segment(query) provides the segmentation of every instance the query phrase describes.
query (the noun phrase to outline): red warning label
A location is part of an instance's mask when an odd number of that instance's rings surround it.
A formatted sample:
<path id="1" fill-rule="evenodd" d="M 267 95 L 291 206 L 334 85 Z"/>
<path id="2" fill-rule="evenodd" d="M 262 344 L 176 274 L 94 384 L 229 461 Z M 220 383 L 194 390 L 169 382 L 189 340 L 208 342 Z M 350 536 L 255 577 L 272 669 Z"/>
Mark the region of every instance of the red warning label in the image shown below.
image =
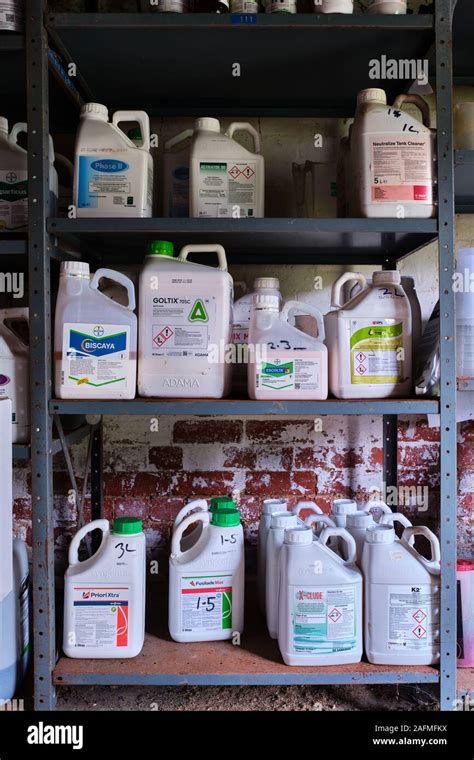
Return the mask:
<path id="1" fill-rule="evenodd" d="M 154 344 L 159 347 L 163 346 L 174 334 L 174 331 L 169 326 L 165 326 L 153 339 Z"/>

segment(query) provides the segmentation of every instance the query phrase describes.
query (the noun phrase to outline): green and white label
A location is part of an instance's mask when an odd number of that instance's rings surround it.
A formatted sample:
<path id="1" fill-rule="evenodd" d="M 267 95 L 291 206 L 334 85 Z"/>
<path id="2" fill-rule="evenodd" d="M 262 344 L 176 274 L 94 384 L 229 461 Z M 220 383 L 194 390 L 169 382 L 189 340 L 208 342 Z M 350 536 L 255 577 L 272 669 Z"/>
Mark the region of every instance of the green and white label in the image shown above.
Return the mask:
<path id="1" fill-rule="evenodd" d="M 216 217 L 233 218 L 236 208 L 238 208 L 240 217 L 254 217 L 256 212 L 256 187 L 258 166 L 256 160 L 239 161 L 213 162 L 200 162 L 199 166 L 198 207 L 198 217 Z"/>
<path id="2" fill-rule="evenodd" d="M 268 352 L 266 360 L 258 360 L 256 366 L 256 387 L 269 389 L 276 392 L 281 391 L 319 391 L 321 382 L 321 362 L 319 357 L 315 356 L 289 358 L 288 356 L 278 356 Z"/>
<path id="3" fill-rule="evenodd" d="M 196 575 L 181 578 L 180 600 L 181 612 L 181 629 L 182 633 L 197 632 L 215 632 L 232 629 L 232 575 L 215 575 L 205 576 Z"/>
<path id="4" fill-rule="evenodd" d="M 294 653 L 307 653 L 324 655 L 355 651 L 357 643 L 356 626 L 356 590 L 354 586 L 349 585 L 331 588 L 299 586 L 290 586 L 288 592 L 291 596 L 292 624 L 292 639 Z"/>
<path id="5" fill-rule="evenodd" d="M 25 227 L 27 223 L 28 186 L 27 171 L 9 171 L 0 171 L 0 230 L 4 229 L 13 230 Z"/>
<path id="6" fill-rule="evenodd" d="M 61 386 L 70 388 L 85 385 L 94 388 L 99 388 L 112 385 L 125 388 L 128 382 L 129 368 L 130 328 L 126 325 L 91 323 L 65 323 L 63 329 L 63 344 Z"/>
<path id="7" fill-rule="evenodd" d="M 149 296 L 149 307 L 148 312 L 152 325 L 151 342 L 145 349 L 147 357 L 179 357 L 192 360 L 203 359 L 207 365 L 210 344 L 215 330 L 216 312 L 216 300 L 214 296 L 203 296 L 197 293 L 183 296 Z"/>
<path id="8" fill-rule="evenodd" d="M 400 383 L 404 378 L 403 348 L 404 342 L 403 323 L 388 319 L 368 321 L 361 319 L 354 319 L 350 321 L 351 384 L 367 384 Z"/>

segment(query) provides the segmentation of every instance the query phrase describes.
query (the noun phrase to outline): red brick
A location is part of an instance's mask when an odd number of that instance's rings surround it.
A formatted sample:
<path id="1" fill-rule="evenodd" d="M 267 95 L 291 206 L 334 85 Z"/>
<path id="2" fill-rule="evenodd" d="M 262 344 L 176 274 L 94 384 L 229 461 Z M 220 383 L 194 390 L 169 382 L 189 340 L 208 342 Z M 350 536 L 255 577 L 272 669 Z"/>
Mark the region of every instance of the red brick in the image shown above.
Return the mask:
<path id="1" fill-rule="evenodd" d="M 133 498 L 128 497 L 125 499 L 115 499 L 114 504 L 114 518 L 129 516 L 138 518 L 144 520 L 149 516 L 150 510 L 150 502 L 145 499 Z"/>
<path id="2" fill-rule="evenodd" d="M 15 522 L 22 520 L 31 520 L 32 514 L 31 503 L 31 499 L 15 499 L 13 503 L 13 510 L 14 518 Z"/>
<path id="3" fill-rule="evenodd" d="M 148 472 L 138 472 L 136 475 L 131 494 L 134 497 L 153 497 L 157 491 L 158 483 L 158 476 Z"/>
<path id="4" fill-rule="evenodd" d="M 322 452 L 324 450 L 327 454 L 328 449 L 319 449 L 315 450 L 314 447 L 307 446 L 309 447 L 300 448 L 295 451 L 294 458 L 294 468 L 297 469 L 321 468 L 327 466 L 327 460 Z"/>
<path id="5" fill-rule="evenodd" d="M 329 460 L 336 469 L 350 469 L 358 465 L 366 463 L 360 449 L 356 450 L 351 448 L 345 448 L 340 450 L 330 449 L 327 451 L 326 465 Z"/>
<path id="6" fill-rule="evenodd" d="M 369 461 L 370 465 L 374 468 L 376 468 L 383 465 L 383 461 L 384 457 L 383 452 L 383 448 L 373 447 L 370 452 Z"/>
<path id="7" fill-rule="evenodd" d="M 181 469 L 183 465 L 183 452 L 181 448 L 173 446 L 157 446 L 150 448 L 148 458 L 150 464 L 155 466 L 159 470 L 164 470 Z"/>
<path id="8" fill-rule="evenodd" d="M 223 466 L 227 468 L 244 469 L 255 469 L 257 454 L 255 450 L 247 447 L 230 446 L 223 449 L 224 455 L 224 461 Z"/>
<path id="9" fill-rule="evenodd" d="M 158 482 L 157 495 L 162 496 L 185 497 L 192 497 L 225 495 L 230 493 L 234 486 L 234 474 L 230 471 L 206 471 L 186 472 L 180 471 L 176 473 L 174 472 L 163 472 L 158 474 Z"/>
<path id="10" fill-rule="evenodd" d="M 468 470 L 474 470 L 474 443 L 467 444 L 458 445 L 457 456 L 457 463 L 458 469 L 462 472 Z"/>
<path id="11" fill-rule="evenodd" d="M 314 496 L 316 489 L 316 475 L 314 471 L 300 471 L 291 474 L 291 493 L 295 492 L 303 498 Z"/>
<path id="12" fill-rule="evenodd" d="M 285 472 L 252 471 L 246 474 L 246 493 L 252 495 L 261 495 L 266 497 L 279 496 L 284 496 L 290 492 L 290 472 Z"/>
<path id="13" fill-rule="evenodd" d="M 460 424 L 460 435 L 459 437 L 461 442 L 467 443 L 474 444 L 474 421 L 469 420 Z"/>
<path id="14" fill-rule="evenodd" d="M 132 473 L 122 474 L 124 473 L 105 473 L 103 476 L 103 492 L 106 497 L 123 497 L 127 495 L 131 495 L 135 477 Z"/>
<path id="15" fill-rule="evenodd" d="M 288 420 L 280 421 L 248 420 L 246 423 L 246 432 L 248 440 L 259 442 L 278 442 L 282 441 L 287 443 L 300 441 L 307 442 L 314 434 L 314 424 L 312 421 Z"/>
<path id="16" fill-rule="evenodd" d="M 241 441 L 243 432 L 243 422 L 238 420 L 206 419 L 204 420 L 180 420 L 175 423 L 173 431 L 173 440 L 177 443 L 237 443 Z"/>
<path id="17" fill-rule="evenodd" d="M 257 451 L 255 469 L 263 471 L 270 470 L 291 470 L 293 463 L 293 447 L 287 447 L 281 446 L 275 447 L 273 446 L 265 447 L 258 446 Z"/>
<path id="18" fill-rule="evenodd" d="M 242 520 L 248 523 L 254 522 L 259 520 L 261 514 L 263 499 L 255 496 L 242 495 L 238 500 L 237 506 L 241 514 Z"/>
<path id="19" fill-rule="evenodd" d="M 404 445 L 399 451 L 399 462 L 404 468 L 424 470 L 428 468 L 435 463 L 438 467 L 439 459 L 439 448 L 428 445 L 414 446 Z"/>
<path id="20" fill-rule="evenodd" d="M 151 500 L 150 517 L 153 520 L 160 521 L 173 522 L 179 510 L 183 507 L 187 500 L 183 498 L 176 498 L 156 497 Z"/>

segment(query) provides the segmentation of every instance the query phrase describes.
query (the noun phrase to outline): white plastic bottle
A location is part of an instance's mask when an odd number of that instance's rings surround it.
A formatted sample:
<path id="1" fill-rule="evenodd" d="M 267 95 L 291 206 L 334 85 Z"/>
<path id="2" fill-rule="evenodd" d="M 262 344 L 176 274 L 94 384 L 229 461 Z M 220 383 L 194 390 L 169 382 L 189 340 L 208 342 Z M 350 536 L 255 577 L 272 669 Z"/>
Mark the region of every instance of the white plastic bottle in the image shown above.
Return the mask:
<path id="1" fill-rule="evenodd" d="M 324 343 L 324 326 L 321 313 L 316 308 L 297 301 L 286 302 L 281 312 L 279 310 L 279 299 L 275 296 L 256 293 L 253 301 L 249 340 L 248 391 L 250 398 L 280 400 L 305 399 L 315 400 L 327 398 L 327 349 Z M 318 338 L 311 337 L 289 324 L 288 320 L 292 313 L 309 314 L 314 317 L 318 325 Z"/>
<path id="2" fill-rule="evenodd" d="M 259 608 L 262 614 L 266 616 L 266 608 L 265 589 L 266 583 L 265 579 L 266 569 L 266 551 L 269 531 L 271 527 L 272 516 L 277 513 L 283 512 L 287 510 L 287 501 L 282 498 L 270 498 L 263 501 L 262 510 L 259 523 L 258 531 L 257 554 L 257 587 Z"/>
<path id="3" fill-rule="evenodd" d="M 457 257 L 456 274 L 453 283 L 456 295 L 457 376 L 461 378 L 474 378 L 474 294 L 471 283 L 474 279 L 474 248 L 463 248 L 458 250 Z"/>
<path id="4" fill-rule="evenodd" d="M 118 111 L 113 114 L 112 122 L 108 122 L 108 111 L 105 106 L 97 103 L 85 103 L 81 109 L 80 124 L 76 136 L 74 178 L 74 201 L 76 208 L 77 217 L 152 217 L 153 183 L 153 162 L 150 152 L 150 129 L 148 115 L 142 111 Z M 142 144 L 139 148 L 117 125 L 124 122 L 138 122 L 142 138 Z"/>
<path id="5" fill-rule="evenodd" d="M 230 0 L 230 12 L 233 14 L 257 14 L 259 11 L 258 3 L 257 0 Z"/>
<path id="6" fill-rule="evenodd" d="M 6 31 L 11 32 L 22 32 L 24 25 L 24 0 L 2 0 L 0 7 L 0 32 Z"/>
<path id="7" fill-rule="evenodd" d="M 141 396 L 154 397 L 196 397 L 223 398 L 230 390 L 232 364 L 226 359 L 231 337 L 233 281 L 228 269 L 223 246 L 212 244 L 191 245 L 183 247 L 178 258 L 173 258 L 173 245 L 165 241 L 155 241 L 140 273 L 138 389 Z M 216 252 L 219 264 L 217 268 L 187 261 L 189 253 L 202 253 Z"/>
<path id="8" fill-rule="evenodd" d="M 82 527 L 73 538 L 69 548 L 69 565 L 65 574 L 65 590 L 63 648 L 66 655 L 73 658 L 130 658 L 139 654 L 143 646 L 145 630 L 146 542 L 141 520 L 131 517 L 115 518 L 112 532 L 108 520 L 96 520 Z M 93 556 L 80 562 L 78 552 L 81 541 L 93 530 L 102 530 L 102 540 L 99 548 Z"/>
<path id="9" fill-rule="evenodd" d="M 0 310 L 0 398 L 7 397 L 12 400 L 12 443 L 27 443 L 30 439 L 29 384 L 29 348 L 22 335 L 15 328 L 15 323 L 24 322 L 28 323 L 29 308 L 12 308 Z"/>
<path id="10" fill-rule="evenodd" d="M 407 0 L 368 0 L 367 12 L 373 14 L 407 14 Z"/>
<path id="11" fill-rule="evenodd" d="M 265 7 L 266 9 L 266 13 L 286 13 L 295 14 L 297 11 L 297 5 L 296 0 L 266 0 Z"/>
<path id="12" fill-rule="evenodd" d="M 423 526 L 406 527 L 400 540 L 396 540 L 394 527 L 384 524 L 367 531 L 362 558 L 362 565 L 365 581 L 365 652 L 370 663 L 385 665 L 427 665 L 439 662 L 440 610 L 440 549 L 438 539 L 429 529 Z M 430 561 L 419 554 L 412 544 L 416 535 L 422 535 L 430 542 L 432 554 Z"/>
<path id="13" fill-rule="evenodd" d="M 244 631 L 244 539 L 239 512 L 229 499 L 229 508 L 212 512 L 198 512 L 185 518 L 173 535 L 169 569 L 169 630 L 172 638 L 179 642 L 224 640 L 232 638 L 233 633 Z M 195 521 L 203 522 L 203 530 L 194 545 L 184 551 L 180 541 L 186 529 Z"/>
<path id="14" fill-rule="evenodd" d="M 2 528 L 0 532 L 0 602 L 13 590 L 12 536 L 13 528 L 12 505 L 13 501 L 12 490 L 12 427 L 11 423 L 12 413 L 12 401 L 6 397 L 0 397 L 0 429 L 2 433 L 0 437 L 0 480 L 1 484 L 0 493 L 0 524 Z"/>
<path id="15" fill-rule="evenodd" d="M 60 398 L 130 399 L 135 397 L 137 357 L 137 319 L 134 313 L 135 305 L 134 285 L 128 277 L 119 272 L 104 268 L 97 270 L 91 280 L 88 263 L 69 260 L 61 264 L 60 282 L 55 315 L 55 342 L 54 347 L 56 396 Z M 99 282 L 104 277 L 113 280 L 126 288 L 128 296 L 128 307 L 115 302 L 98 290 Z"/>
<path id="16" fill-rule="evenodd" d="M 433 139 L 429 124 L 429 109 L 425 101 L 419 96 L 409 95 L 410 102 L 416 102 L 423 114 L 423 124 L 399 108 L 407 98 L 399 98 L 393 106 L 387 106 L 385 93 L 382 89 L 372 88 L 359 92 L 355 118 L 351 131 L 351 144 L 350 148 L 355 196 L 355 211 L 359 216 L 371 218 L 430 218 L 436 213 L 433 198 L 434 172 Z"/>
<path id="17" fill-rule="evenodd" d="M 296 515 L 302 520 L 301 513 L 304 511 L 309 511 L 310 514 L 320 515 L 324 514 L 322 510 L 314 501 L 303 500 L 299 500 L 295 506 L 292 511 Z"/>
<path id="18" fill-rule="evenodd" d="M 357 512 L 358 510 L 357 502 L 352 499 L 339 498 L 341 499 L 335 499 L 332 504 L 332 509 L 330 515 L 331 519 L 335 522 L 336 526 L 345 528 L 346 526 L 347 515 Z"/>
<path id="19" fill-rule="evenodd" d="M 298 517 L 291 512 L 278 512 L 271 517 L 271 526 L 268 535 L 266 551 L 265 586 L 266 616 L 266 620 L 268 632 L 271 638 L 276 639 L 278 636 L 278 606 L 280 577 L 279 570 L 279 561 L 282 544 L 283 546 L 285 530 L 298 526 Z"/>
<path id="20" fill-rule="evenodd" d="M 209 509 L 207 501 L 204 499 L 197 499 L 189 502 L 178 511 L 173 524 L 173 534 L 181 522 L 191 514 L 202 511 L 205 512 Z M 194 543 L 197 538 L 197 534 L 202 530 L 202 523 L 198 522 L 192 531 L 182 538 L 182 544 L 183 550 L 185 550 Z"/>
<path id="21" fill-rule="evenodd" d="M 29 615 L 30 601 L 30 589 L 28 555 L 25 543 L 18 539 L 13 539 L 12 550 L 13 588 L 0 603 L 0 704 L 13 698 L 25 675 L 28 666 L 30 650 L 30 619 Z"/>
<path id="22" fill-rule="evenodd" d="M 27 151 L 17 144 L 18 133 L 25 131 L 25 125 L 20 123 L 13 126 L 10 136 L 8 132 L 8 122 L 6 118 L 0 116 L 0 230 L 17 230 L 25 228 L 27 224 L 28 212 L 27 152 Z"/>
<path id="23" fill-rule="evenodd" d="M 235 122 L 230 125 L 226 133 L 222 135 L 219 120 L 212 118 L 201 118 L 196 121 L 190 157 L 190 217 L 230 218 L 259 218 L 264 216 L 264 189 L 265 181 L 264 158 L 260 154 L 260 136 L 251 124 L 244 122 Z M 250 152 L 233 139 L 233 134 L 238 131 L 247 132 L 253 137 L 255 152 Z"/>
<path id="24" fill-rule="evenodd" d="M 314 0 L 315 11 L 326 14 L 332 13 L 353 14 L 353 0 Z"/>
<path id="25" fill-rule="evenodd" d="M 367 285 L 365 278 L 361 273 L 346 272 L 333 283 L 331 302 L 333 309 L 325 317 L 326 341 L 329 352 L 329 389 L 338 398 L 380 398 L 394 396 L 409 396 L 412 386 L 412 324 L 410 303 L 401 285 L 400 273 L 396 271 L 378 271 L 373 274 L 371 286 Z M 348 301 L 342 304 L 342 289 L 345 281 L 358 279 L 361 285 L 361 291 Z"/>
<path id="26" fill-rule="evenodd" d="M 345 529 L 351 534 L 355 541 L 356 547 L 356 563 L 360 568 L 361 562 L 362 552 L 366 536 L 366 532 L 377 525 L 371 513 L 372 509 L 380 510 L 385 514 L 392 514 L 390 509 L 383 501 L 370 501 L 366 509 L 353 512 L 346 516 L 346 524 Z"/>
<path id="27" fill-rule="evenodd" d="M 166 142 L 163 158 L 163 216 L 168 217 L 189 218 L 189 200 L 190 148 L 194 130 L 186 129 Z"/>
<path id="28" fill-rule="evenodd" d="M 259 277 L 255 279 L 253 286 L 253 292 L 246 293 L 233 304 L 233 316 L 232 343 L 234 347 L 235 355 L 235 361 L 232 380 L 233 389 L 240 392 L 247 391 L 247 369 L 248 357 L 246 354 L 248 342 L 253 295 L 257 292 L 261 294 L 276 295 L 281 306 L 282 300 L 279 288 L 279 279 L 272 277 Z"/>
<path id="29" fill-rule="evenodd" d="M 354 563 L 356 550 L 354 540 L 343 528 L 324 528 L 318 540 L 314 542 L 312 529 L 305 526 L 286 531 L 280 558 L 280 581 L 278 641 L 283 660 L 287 665 L 308 666 L 345 664 L 359 662 L 362 655 L 362 576 Z M 345 561 L 328 547 L 327 543 L 333 537 L 346 542 L 350 560 Z"/>

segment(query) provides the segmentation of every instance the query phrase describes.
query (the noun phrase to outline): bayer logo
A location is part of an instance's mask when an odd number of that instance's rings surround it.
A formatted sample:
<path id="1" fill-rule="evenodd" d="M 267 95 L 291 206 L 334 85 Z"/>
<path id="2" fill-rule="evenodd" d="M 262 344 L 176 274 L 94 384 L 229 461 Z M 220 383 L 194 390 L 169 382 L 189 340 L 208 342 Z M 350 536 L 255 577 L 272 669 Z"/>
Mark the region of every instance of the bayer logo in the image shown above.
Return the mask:
<path id="1" fill-rule="evenodd" d="M 12 183 L 16 181 L 17 177 L 16 173 L 12 171 L 11 171 L 6 174 L 6 178 L 9 183 Z"/>
<path id="2" fill-rule="evenodd" d="M 104 328 L 101 326 L 97 326 L 93 328 L 93 333 L 95 337 L 102 337 L 104 334 Z"/>

